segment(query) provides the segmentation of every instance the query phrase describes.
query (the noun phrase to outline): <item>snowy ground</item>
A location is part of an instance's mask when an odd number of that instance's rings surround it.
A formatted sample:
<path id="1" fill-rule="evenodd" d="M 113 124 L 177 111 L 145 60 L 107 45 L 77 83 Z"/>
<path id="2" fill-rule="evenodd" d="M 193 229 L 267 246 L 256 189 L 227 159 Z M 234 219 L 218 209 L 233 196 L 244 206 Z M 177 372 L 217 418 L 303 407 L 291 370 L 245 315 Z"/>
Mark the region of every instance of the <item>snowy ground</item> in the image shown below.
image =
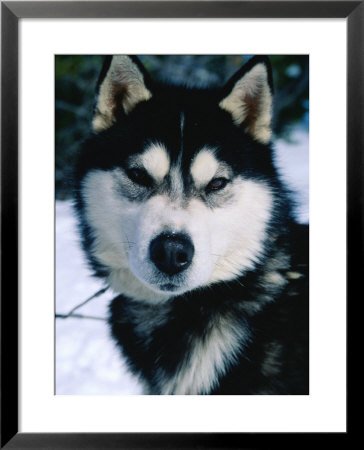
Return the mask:
<path id="1" fill-rule="evenodd" d="M 101 394 L 105 395 L 126 394 L 141 394 L 141 388 L 137 381 L 129 374 L 109 334 L 107 323 L 102 320 L 79 318 L 58 319 L 56 321 L 56 394 Z M 72 213 L 71 202 L 56 202 L 56 314 L 65 314 L 103 287 L 99 281 L 91 277 L 79 245 L 76 230 L 76 221 Z M 303 130 L 298 130 L 291 136 L 291 142 L 276 141 L 276 161 L 285 181 L 294 191 L 298 204 L 296 212 L 299 221 L 308 223 L 308 133 Z M 114 295 L 108 291 L 78 309 L 75 313 L 98 318 L 106 318 L 108 304 Z"/>
<path id="2" fill-rule="evenodd" d="M 141 392 L 138 385 L 127 372 L 119 353 L 109 335 L 108 325 L 105 321 L 93 319 L 69 318 L 65 319 L 56 319 L 56 394 L 137 394 Z M 100 281 L 91 277 L 78 241 L 76 230 L 76 220 L 73 214 L 71 202 L 58 202 L 56 204 L 56 314 L 65 314 L 91 296 L 103 287 Z M 113 297 L 112 292 L 107 292 L 89 302 L 74 312 L 84 315 L 100 318 L 106 318 L 108 303 Z"/>

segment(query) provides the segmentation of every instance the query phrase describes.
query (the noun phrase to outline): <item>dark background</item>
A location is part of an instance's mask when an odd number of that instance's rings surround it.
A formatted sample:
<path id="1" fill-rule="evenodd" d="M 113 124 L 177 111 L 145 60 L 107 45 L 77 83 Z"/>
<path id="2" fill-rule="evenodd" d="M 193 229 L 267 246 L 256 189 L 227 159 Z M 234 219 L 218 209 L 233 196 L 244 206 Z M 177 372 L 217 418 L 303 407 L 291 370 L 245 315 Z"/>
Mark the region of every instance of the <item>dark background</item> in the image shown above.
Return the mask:
<path id="1" fill-rule="evenodd" d="M 100 55 L 58 55 L 55 59 L 55 129 L 56 133 L 55 144 L 55 166 L 56 198 L 60 200 L 71 198 L 72 192 L 72 168 L 80 143 L 88 134 L 91 130 L 91 122 L 95 96 L 96 83 L 102 66 L 104 57 Z M 308 128 L 308 115 L 309 103 L 308 99 L 309 61 L 308 56 L 298 55 L 275 55 L 270 57 L 273 68 L 273 74 L 275 90 L 274 103 L 274 131 L 276 136 L 289 140 L 292 129 L 300 123 Z M 152 77 L 162 79 L 172 79 L 176 82 L 201 85 L 222 85 L 248 60 L 250 56 L 230 55 L 226 56 L 216 55 L 171 55 L 155 56 L 149 55 L 143 56 L 138 56 Z"/>

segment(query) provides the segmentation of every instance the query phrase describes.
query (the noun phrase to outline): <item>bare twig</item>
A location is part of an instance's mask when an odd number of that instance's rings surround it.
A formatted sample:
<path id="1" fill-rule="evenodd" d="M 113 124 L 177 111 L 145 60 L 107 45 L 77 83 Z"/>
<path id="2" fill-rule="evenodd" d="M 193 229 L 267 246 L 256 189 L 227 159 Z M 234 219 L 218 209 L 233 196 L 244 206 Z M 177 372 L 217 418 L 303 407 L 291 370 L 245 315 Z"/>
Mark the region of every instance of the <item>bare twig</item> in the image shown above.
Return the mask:
<path id="1" fill-rule="evenodd" d="M 57 318 L 66 319 L 70 317 L 73 318 L 85 319 L 89 319 L 103 321 L 107 321 L 107 319 L 106 318 L 91 316 L 79 314 L 60 314 L 56 313 L 55 317 Z"/>
<path id="2" fill-rule="evenodd" d="M 56 313 L 55 317 L 65 319 L 69 317 L 86 318 L 88 318 L 98 320 L 107 320 L 103 318 L 99 318 L 91 316 L 87 316 L 79 314 L 74 314 L 75 311 L 89 302 L 95 298 L 101 295 L 108 290 L 108 287 L 106 287 L 101 289 L 84 301 L 76 306 L 72 309 L 66 314 L 60 314 Z"/>

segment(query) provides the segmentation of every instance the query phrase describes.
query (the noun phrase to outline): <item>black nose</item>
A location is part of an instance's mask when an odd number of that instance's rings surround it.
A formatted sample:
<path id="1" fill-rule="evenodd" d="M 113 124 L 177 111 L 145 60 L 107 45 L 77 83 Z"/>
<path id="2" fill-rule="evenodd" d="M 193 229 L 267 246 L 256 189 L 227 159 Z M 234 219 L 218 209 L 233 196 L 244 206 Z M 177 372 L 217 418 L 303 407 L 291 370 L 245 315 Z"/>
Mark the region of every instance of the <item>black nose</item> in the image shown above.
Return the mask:
<path id="1" fill-rule="evenodd" d="M 156 237 L 150 244 L 150 258 L 159 270 L 170 275 L 176 274 L 188 268 L 191 263 L 194 253 L 194 247 L 192 242 L 188 236 L 184 234 L 173 234 L 163 233 Z"/>

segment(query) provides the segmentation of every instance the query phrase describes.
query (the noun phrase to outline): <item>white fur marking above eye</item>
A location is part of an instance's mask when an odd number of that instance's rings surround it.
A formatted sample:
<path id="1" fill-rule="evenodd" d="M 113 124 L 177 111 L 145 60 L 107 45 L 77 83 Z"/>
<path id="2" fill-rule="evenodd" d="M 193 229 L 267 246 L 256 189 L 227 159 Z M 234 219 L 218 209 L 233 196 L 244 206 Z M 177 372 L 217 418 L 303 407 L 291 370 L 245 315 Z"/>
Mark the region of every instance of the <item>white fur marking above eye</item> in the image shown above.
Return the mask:
<path id="1" fill-rule="evenodd" d="M 141 158 L 141 162 L 144 167 L 150 175 L 158 181 L 162 181 L 163 179 L 169 171 L 170 167 L 170 160 L 166 148 L 161 144 L 153 144 L 142 154 Z"/>
<path id="2" fill-rule="evenodd" d="M 199 188 L 203 186 L 209 182 L 215 175 L 219 167 L 219 163 L 215 158 L 213 149 L 209 149 L 204 147 L 196 156 L 193 161 L 191 167 L 190 171 L 194 181 L 195 185 Z"/>

